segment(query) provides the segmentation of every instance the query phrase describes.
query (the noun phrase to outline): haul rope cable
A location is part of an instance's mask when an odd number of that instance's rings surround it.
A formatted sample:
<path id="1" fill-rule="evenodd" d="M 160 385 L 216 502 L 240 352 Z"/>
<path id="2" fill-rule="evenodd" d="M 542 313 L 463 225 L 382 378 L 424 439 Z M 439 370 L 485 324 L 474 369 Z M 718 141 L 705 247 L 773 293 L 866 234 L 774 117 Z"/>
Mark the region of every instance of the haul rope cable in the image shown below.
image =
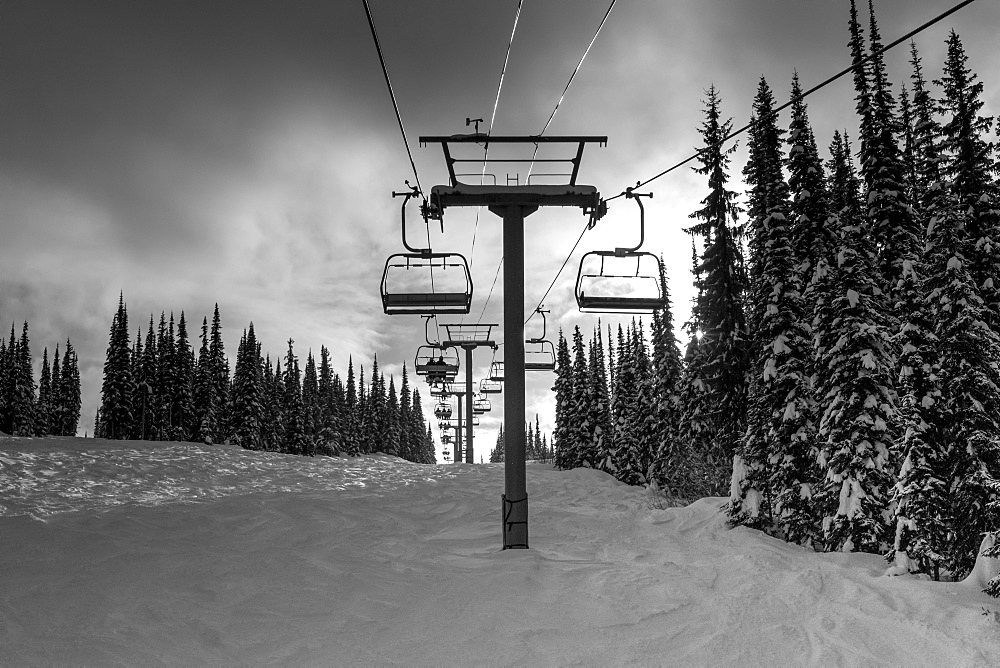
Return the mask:
<path id="1" fill-rule="evenodd" d="M 815 92 L 878 56 L 975 1 L 976 0 L 964 0 L 955 6 L 885 46 L 873 52 L 857 63 L 832 76 L 801 94 L 797 99 L 802 99 Z M 692 161 L 706 151 L 707 147 L 645 181 L 638 182 L 634 188 L 640 188 Z M 568 263 L 587 229 L 592 226 L 588 223 L 560 268 L 545 294 L 538 304 L 541 305 Z M 719 143 L 720 145 L 740 134 L 751 127 L 752 123 L 744 126 L 724 137 Z M 773 110 L 770 115 L 775 115 L 792 104 L 793 100 Z M 625 195 L 625 191 L 606 200 L 605 203 L 609 202 Z M 533 311 L 524 324 L 530 320 L 534 313 Z"/>
<path id="2" fill-rule="evenodd" d="M 797 99 L 802 99 L 849 73 L 885 52 L 975 1 L 976 0 L 963 0 L 962 2 L 892 42 L 873 52 L 864 58 L 802 93 Z M 635 188 L 640 188 L 695 159 L 709 148 L 706 147 L 677 164 L 642 182 L 638 182 Z M 758 119 L 734 131 L 719 141 L 720 146 L 729 140 L 748 130 L 754 123 L 765 119 Z M 772 110 L 769 116 L 773 116 L 792 105 L 796 100 L 792 100 Z M 625 191 L 604 201 L 609 202 L 625 195 Z"/>
<path id="3" fill-rule="evenodd" d="M 557 112 L 569 88 L 607 20 L 617 0 L 612 0 L 604 16 L 567 83 L 551 114 L 539 135 L 544 134 Z M 575 251 L 585 232 L 592 225 L 589 220 L 560 268 L 555 277 L 536 307 L 531 312 L 524 324 L 529 322 L 544 302 L 550 291 Z M 538 144 L 535 144 L 532 160 L 534 159 L 538 149 Z M 528 172 L 529 178 L 533 165 L 533 161 Z"/>
<path id="4" fill-rule="evenodd" d="M 417 192 L 423 193 L 413 156 L 406 135 L 398 105 L 394 93 L 383 54 L 378 37 L 368 0 L 362 0 L 383 73 L 384 77 L 395 113 L 405 148 L 407 152 L 416 183 Z M 428 251 L 432 249 L 429 234 L 429 226 L 425 218 L 425 227 Z M 430 267 L 431 293 L 435 291 L 433 271 L 433 267 Z M 440 336 L 439 328 L 435 317 L 435 327 L 440 342 Z"/>
<path id="5" fill-rule="evenodd" d="M 514 22 L 501 73 L 487 136 L 491 136 L 498 107 L 499 100 L 513 41 L 522 7 L 523 0 L 519 0 L 515 15 Z M 481 322 L 493 292 L 499 272 L 503 262 L 503 255 L 498 264 L 494 280 L 486 299 L 477 324 Z M 477 236 L 481 207 L 476 210 L 476 218 L 472 243 L 472 249 L 470 253 L 470 272 L 474 258 L 474 250 Z M 489 146 L 488 142 L 484 152 L 483 166 L 481 178 L 481 186 L 486 172 Z"/>

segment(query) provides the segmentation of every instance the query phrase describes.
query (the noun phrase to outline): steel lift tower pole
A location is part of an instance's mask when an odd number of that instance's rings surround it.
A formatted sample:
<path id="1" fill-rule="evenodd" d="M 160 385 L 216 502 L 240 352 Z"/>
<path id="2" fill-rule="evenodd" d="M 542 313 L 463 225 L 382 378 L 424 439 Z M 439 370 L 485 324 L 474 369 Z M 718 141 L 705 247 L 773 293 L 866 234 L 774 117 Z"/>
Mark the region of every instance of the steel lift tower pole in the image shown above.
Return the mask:
<path id="1" fill-rule="evenodd" d="M 579 207 L 595 221 L 603 215 L 605 208 L 596 187 L 576 184 L 584 147 L 588 143 L 606 144 L 607 137 L 579 136 L 491 136 L 481 133 L 420 138 L 420 145 L 441 144 L 449 174 L 449 185 L 432 187 L 429 208 L 431 217 L 441 218 L 448 206 L 485 207 L 503 220 L 505 369 L 504 376 L 505 486 L 502 501 L 503 549 L 528 547 L 528 500 L 526 488 L 524 346 L 524 219 L 539 208 L 552 206 Z M 483 157 L 458 158 L 452 156 L 452 147 L 470 146 L 477 153 L 491 144 L 518 144 L 528 149 L 544 144 L 575 145 L 575 153 L 569 158 L 490 158 L 486 163 L 561 163 L 571 165 L 569 173 L 548 173 L 546 177 L 562 177 L 564 183 L 553 185 L 520 184 L 515 177 L 515 185 L 472 185 L 459 182 L 455 169 L 457 163 L 483 163 Z"/>

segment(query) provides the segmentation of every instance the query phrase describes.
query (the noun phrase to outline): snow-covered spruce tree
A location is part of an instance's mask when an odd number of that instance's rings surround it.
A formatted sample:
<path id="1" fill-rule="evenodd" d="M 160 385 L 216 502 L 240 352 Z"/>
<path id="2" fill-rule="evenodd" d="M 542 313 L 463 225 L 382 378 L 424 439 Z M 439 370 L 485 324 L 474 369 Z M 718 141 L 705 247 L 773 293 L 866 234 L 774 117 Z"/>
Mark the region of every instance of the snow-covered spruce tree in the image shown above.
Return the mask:
<path id="1" fill-rule="evenodd" d="M 858 113 L 861 119 L 860 132 L 860 173 L 865 187 L 864 196 L 868 226 L 874 242 L 878 275 L 878 286 L 888 297 L 887 305 L 893 328 L 901 315 L 900 296 L 896 294 L 902 279 L 904 260 L 912 254 L 912 244 L 919 234 L 906 193 L 906 171 L 898 145 L 900 123 L 895 114 L 895 103 L 889 84 L 872 0 L 869 0 L 869 39 L 872 59 L 866 65 L 862 65 L 863 40 L 853 0 L 849 28 Z"/>
<path id="2" fill-rule="evenodd" d="M 390 376 L 385 405 L 383 423 L 381 427 L 380 436 L 381 445 L 380 450 L 390 455 L 399 455 L 400 448 L 399 415 L 398 399 L 393 376 Z"/>
<path id="3" fill-rule="evenodd" d="M 302 389 L 301 393 L 304 413 L 304 429 L 307 449 L 310 455 L 315 455 L 317 450 L 319 415 L 319 398 L 318 380 L 315 359 L 310 349 L 307 353 L 307 359 L 302 374 Z"/>
<path id="4" fill-rule="evenodd" d="M 131 366 L 127 312 L 123 298 L 121 294 L 118 309 L 114 317 L 110 332 L 105 364 L 100 413 L 101 431 L 97 436 L 110 439 L 125 439 L 131 435 L 133 416 L 132 405 L 133 385 Z"/>
<path id="5" fill-rule="evenodd" d="M 887 556 L 898 567 L 930 574 L 935 580 L 940 578 L 942 547 L 947 544 L 951 513 L 944 456 L 948 446 L 940 429 L 935 428 L 935 404 L 941 400 L 938 354 L 939 341 L 933 330 L 927 297 L 927 266 L 917 241 L 904 261 L 904 273 L 896 295 L 900 301 L 901 327 L 896 336 L 899 351 L 897 389 L 899 395 L 900 429 L 896 449 L 899 453 L 899 470 L 890 505 L 895 515 L 895 536 L 892 549 Z M 913 214 L 921 229 L 926 229 L 941 197 L 939 161 L 939 128 L 933 116 L 915 45 L 911 43 L 913 98 L 910 114 L 910 150 L 908 156 L 910 188 L 917 204 Z"/>
<path id="6" fill-rule="evenodd" d="M 573 381 L 572 364 L 567 341 L 560 327 L 557 344 L 556 373 L 553 389 L 555 396 L 555 423 L 556 427 L 555 438 L 555 467 L 559 469 L 566 469 L 571 468 L 569 461 L 569 447 L 572 440 L 571 433 L 571 414 L 570 409 L 573 390 Z"/>
<path id="7" fill-rule="evenodd" d="M 774 360 L 770 347 L 774 339 L 773 324 L 764 321 L 779 317 L 778 305 L 772 302 L 788 290 L 788 281 L 794 278 L 789 256 L 787 229 L 788 187 L 782 173 L 781 141 L 785 131 L 778 128 L 773 95 L 765 78 L 761 77 L 754 100 L 748 141 L 749 159 L 743 170 L 745 182 L 749 185 L 747 213 L 749 305 L 747 309 L 748 335 L 747 349 L 749 361 L 747 427 L 734 456 L 730 489 L 729 514 L 732 522 L 760 529 L 774 530 L 774 496 L 771 486 L 772 467 L 771 456 L 777 445 L 770 440 L 773 401 L 766 388 L 774 378 Z M 779 276 L 775 276 L 775 257 L 768 257 L 769 246 L 776 242 L 780 245 L 774 253 L 783 260 Z M 785 288 L 774 294 L 773 279 Z M 784 341 L 780 341 L 781 352 L 786 353 Z M 764 370 L 769 361 L 772 368 Z"/>
<path id="8" fill-rule="evenodd" d="M 703 165 L 694 171 L 708 177 L 709 194 L 702 201 L 703 207 L 689 215 L 699 221 L 688 230 L 705 238 L 705 245 L 696 274 L 700 276 L 699 297 L 694 317 L 703 332 L 697 347 L 698 354 L 689 359 L 689 381 L 699 390 L 686 407 L 684 422 L 700 422 L 704 429 L 693 444 L 709 447 L 706 452 L 695 451 L 690 455 L 705 464 L 704 494 L 722 494 L 728 487 L 732 460 L 746 425 L 747 330 L 744 313 L 744 294 L 746 287 L 746 272 L 741 251 L 735 236 L 740 230 L 733 228 L 739 209 L 735 203 L 736 193 L 726 189 L 729 156 L 736 147 L 724 151 L 722 143 L 731 126 L 731 120 L 720 122 L 720 99 L 713 85 L 707 92 L 706 119 L 699 131 L 706 143 L 698 158 Z"/>
<path id="9" fill-rule="evenodd" d="M 614 448 L 614 432 L 611 421 L 610 400 L 604 363 L 604 354 L 600 334 L 600 324 L 599 322 L 589 346 L 588 370 L 590 375 L 589 385 L 591 389 L 588 419 L 594 426 L 591 438 L 592 449 L 596 468 L 613 474 Z M 540 458 L 541 434 L 537 428 L 534 433 L 535 458 Z"/>
<path id="10" fill-rule="evenodd" d="M 636 394 L 633 418 L 638 446 L 636 466 L 636 474 L 631 476 L 632 484 L 648 484 L 655 456 L 660 446 L 659 439 L 662 431 L 658 419 L 657 406 L 659 402 L 656 389 L 656 381 L 641 319 L 637 326 L 633 323 L 632 332 L 635 364 Z"/>
<path id="11" fill-rule="evenodd" d="M 229 360 L 226 356 L 221 331 L 222 327 L 218 304 L 214 306 L 213 320 L 211 325 L 209 350 L 211 374 L 213 379 L 218 410 L 216 421 L 216 431 L 213 436 L 213 440 L 220 443 L 228 440 L 230 433 L 230 426 L 227 418 L 231 414 L 230 389 L 231 385 Z"/>
<path id="12" fill-rule="evenodd" d="M 952 180 L 940 185 L 942 191 L 936 198 L 928 231 L 926 256 L 929 315 L 937 341 L 938 354 L 936 362 L 941 394 L 929 412 L 931 430 L 940 431 L 943 467 L 953 520 L 947 544 L 940 546 L 941 566 L 954 577 L 961 578 L 972 569 L 983 533 L 1000 529 L 996 510 L 990 503 L 996 500 L 994 484 L 1000 473 L 1000 338 L 986 322 L 988 310 L 983 301 L 968 258 L 976 253 L 977 238 L 968 231 L 969 223 L 976 215 Z"/>
<path id="13" fill-rule="evenodd" d="M 349 359 L 345 401 L 344 428 L 344 447 L 346 454 L 353 455 L 359 454 L 360 409 L 356 378 L 353 363 L 352 355 Z"/>
<path id="14" fill-rule="evenodd" d="M 283 378 L 284 394 L 282 401 L 284 424 L 284 439 L 281 451 L 289 454 L 302 455 L 311 455 L 305 428 L 305 408 L 303 403 L 301 383 L 301 374 L 298 359 L 293 350 L 294 341 L 289 339 L 285 362 L 285 370 Z"/>
<path id="15" fill-rule="evenodd" d="M 152 313 L 151 314 L 141 358 L 138 365 L 139 371 L 135 378 L 135 391 L 133 395 L 133 404 L 135 412 L 133 431 L 135 438 L 142 440 L 150 440 L 155 438 L 158 430 L 159 398 L 155 393 L 158 387 L 158 361 L 157 342 Z"/>
<path id="16" fill-rule="evenodd" d="M 625 336 L 619 324 L 617 368 L 615 374 L 615 384 L 611 396 L 614 443 L 612 472 L 620 480 L 629 484 L 640 484 L 641 471 L 639 434 L 634 419 L 637 413 L 638 364 L 634 338 L 629 334 Z"/>
<path id="17" fill-rule="evenodd" d="M 680 441 L 680 424 L 681 400 L 679 391 L 683 368 L 674 330 L 671 300 L 661 257 L 660 287 L 666 305 L 663 309 L 654 311 L 651 336 L 653 349 L 652 366 L 652 381 L 654 393 L 653 411 L 657 427 L 657 446 L 649 478 L 663 487 L 678 465 L 683 452 Z"/>
<path id="18" fill-rule="evenodd" d="M 815 437 L 808 375 L 809 335 L 801 292 L 801 275 L 790 223 L 793 215 L 788 186 L 781 171 L 780 134 L 769 127 L 775 123 L 770 92 L 763 83 L 754 109 L 757 121 L 753 124 L 751 138 L 754 187 L 759 199 L 769 204 L 761 219 L 749 221 L 754 251 L 750 286 L 753 318 L 751 325 L 751 372 L 746 436 L 734 467 L 729 513 L 735 521 L 762 528 L 790 541 L 811 544 L 816 534 L 810 498 L 815 479 Z M 791 155 L 805 151 L 804 145 L 792 143 Z"/>
<path id="19" fill-rule="evenodd" d="M 35 415 L 34 435 L 43 436 L 51 433 L 52 411 L 53 405 L 52 398 L 51 370 L 48 363 L 48 350 L 45 346 L 43 353 Z"/>
<path id="20" fill-rule="evenodd" d="M 208 324 L 206 316 L 203 320 L 201 335 L 201 344 L 194 371 L 194 377 L 192 387 L 192 399 L 194 414 L 194 428 L 193 439 L 208 444 L 212 444 L 217 430 L 216 422 L 218 410 L 218 403 L 215 393 L 215 389 L 211 373 Z"/>
<path id="21" fill-rule="evenodd" d="M 182 441 L 190 440 L 193 429 L 194 415 L 192 393 L 194 358 L 187 331 L 185 315 L 182 310 L 177 325 L 177 332 L 173 350 L 173 360 L 170 366 L 170 371 L 172 378 L 171 384 L 173 391 L 170 410 L 171 417 L 170 422 L 172 426 L 171 440 Z"/>
<path id="22" fill-rule="evenodd" d="M 504 451 L 505 445 L 503 429 L 503 425 L 501 424 L 494 447 L 491 451 L 489 459 L 490 463 L 500 463 L 504 461 Z"/>
<path id="23" fill-rule="evenodd" d="M 410 461 L 415 461 L 414 457 L 420 442 L 419 434 L 414 433 L 412 421 L 412 400 L 406 363 L 404 362 L 399 393 L 398 406 L 398 425 L 399 439 L 398 452 L 399 456 Z"/>
<path id="24" fill-rule="evenodd" d="M 1000 332 L 1000 247 L 1000 187 L 996 179 L 998 169 L 995 144 L 987 140 L 987 135 L 993 130 L 994 117 L 979 116 L 983 106 L 983 84 L 967 66 L 967 58 L 960 37 L 952 30 L 947 40 L 947 55 L 942 77 L 934 82 L 942 88 L 943 95 L 937 108 L 943 117 L 941 150 L 944 156 L 942 167 L 951 192 L 968 211 L 965 222 L 966 233 L 973 243 L 966 256 L 968 268 L 985 304 L 984 319 L 994 331 Z"/>
<path id="25" fill-rule="evenodd" d="M 81 382 L 78 358 L 69 338 L 67 338 L 60 374 L 59 392 L 60 412 L 60 435 L 76 436 L 81 410 Z"/>
<path id="26" fill-rule="evenodd" d="M 891 331 L 874 264 L 874 248 L 864 219 L 856 205 L 850 203 L 851 171 L 843 145 L 833 147 L 836 163 L 832 165 L 832 200 L 847 199 L 849 203 L 828 221 L 836 226 L 837 245 L 834 264 L 817 285 L 813 327 L 814 346 L 818 365 L 817 391 L 824 408 L 818 429 L 820 482 L 814 494 L 815 509 L 822 520 L 823 544 L 827 550 L 883 552 L 888 541 L 888 493 L 895 474 L 890 467 L 893 429 L 897 416 L 894 386 L 894 361 L 888 348 Z"/>
<path id="27" fill-rule="evenodd" d="M 565 444 L 565 457 L 564 468 L 574 468 L 583 466 L 593 468 L 597 464 L 592 439 L 595 425 L 590 424 L 589 419 L 591 412 L 592 389 L 589 385 L 590 381 L 590 372 L 588 367 L 583 338 L 580 328 L 576 325 L 573 336 L 572 392 L 567 413 L 568 434 Z"/>
<path id="28" fill-rule="evenodd" d="M 263 450 L 262 426 L 262 365 L 259 355 L 259 350 L 252 322 L 244 332 L 238 350 L 232 388 L 232 406 L 231 423 L 233 431 L 233 441 L 245 449 L 254 450 Z"/>
<path id="29" fill-rule="evenodd" d="M 63 434 L 63 418 L 65 411 L 65 405 L 63 397 L 62 371 L 59 344 L 57 344 L 54 353 L 50 372 L 51 394 L 51 404 L 49 433 L 58 436 L 76 434 Z M 2 344 L 2 338 L 0 338 L 0 344 Z"/>

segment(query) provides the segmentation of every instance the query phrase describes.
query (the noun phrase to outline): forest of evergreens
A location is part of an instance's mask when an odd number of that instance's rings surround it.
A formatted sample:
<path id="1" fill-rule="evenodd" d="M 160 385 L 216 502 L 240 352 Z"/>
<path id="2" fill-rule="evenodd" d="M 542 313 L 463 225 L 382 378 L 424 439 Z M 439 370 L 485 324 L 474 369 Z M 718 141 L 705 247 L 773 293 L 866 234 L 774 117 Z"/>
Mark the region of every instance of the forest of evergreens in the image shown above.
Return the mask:
<path id="1" fill-rule="evenodd" d="M 95 422 L 95 436 L 114 439 L 193 441 L 212 443 L 232 442 L 245 448 L 301 455 L 352 455 L 382 452 L 420 463 L 435 462 L 434 446 L 429 426 L 424 419 L 419 392 L 410 388 L 405 365 L 398 392 L 392 376 L 387 381 L 374 360 L 370 384 L 356 378 L 352 359 L 345 380 L 332 369 L 328 348 L 321 347 L 318 363 L 310 351 L 302 368 L 291 339 L 284 358 L 272 362 L 269 354 L 263 355 L 252 324 L 243 332 L 232 373 L 221 336 L 221 321 L 217 304 L 210 325 L 206 316 L 202 322 L 199 349 L 196 355 L 189 338 L 184 314 L 176 321 L 162 313 L 156 327 L 151 315 L 144 342 L 141 330 L 130 344 L 127 308 L 122 297 L 111 326 L 100 406 Z"/>
<path id="2" fill-rule="evenodd" d="M 952 31 L 940 76 L 929 83 L 916 45 L 911 43 L 909 80 L 893 92 L 883 57 L 881 39 L 871 4 L 866 38 L 852 0 L 849 39 L 860 133 L 834 132 L 827 159 L 821 159 L 797 77 L 791 82 L 791 122 L 779 128 L 773 91 L 762 77 L 752 108 L 744 179 L 748 189 L 744 208 L 729 187 L 732 148 L 723 145 L 732 123 L 723 119 L 719 91 L 707 90 L 698 173 L 707 177 L 707 193 L 691 227 L 697 293 L 683 357 L 675 345 L 670 307 L 652 316 L 650 350 L 640 321 L 604 341 L 599 327 L 587 346 L 577 328 L 571 348 L 559 334 L 555 446 L 557 466 L 603 468 L 629 484 L 655 483 L 676 499 L 726 495 L 730 520 L 818 550 L 882 553 L 899 568 L 940 578 L 961 578 L 971 571 L 984 535 L 1000 529 L 1000 218 L 1000 196 L 992 117 L 982 117 L 983 85 L 968 64 L 960 37 Z M 1000 595 L 1000 578 L 987 591 Z"/>

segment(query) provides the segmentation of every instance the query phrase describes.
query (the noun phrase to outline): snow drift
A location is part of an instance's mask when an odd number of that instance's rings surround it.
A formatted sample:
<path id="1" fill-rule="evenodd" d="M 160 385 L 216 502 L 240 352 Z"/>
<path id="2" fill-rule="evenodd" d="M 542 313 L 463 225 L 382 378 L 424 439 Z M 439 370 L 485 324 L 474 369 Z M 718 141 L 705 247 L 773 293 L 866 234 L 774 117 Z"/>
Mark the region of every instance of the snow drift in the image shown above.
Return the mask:
<path id="1" fill-rule="evenodd" d="M 937 583 L 907 576 L 886 578 L 884 559 L 872 555 L 818 554 L 724 522 L 721 499 L 704 499 L 684 508 L 653 509 L 645 493 L 592 470 L 556 471 L 544 465 L 528 465 L 531 550 L 501 551 L 500 517 L 503 465 L 420 466 L 391 457 L 309 458 L 245 451 L 235 447 L 59 438 L 0 440 L 0 664 L 199 665 L 211 664 L 378 665 L 852 664 L 1000 665 L 1000 605 L 971 583 Z"/>

